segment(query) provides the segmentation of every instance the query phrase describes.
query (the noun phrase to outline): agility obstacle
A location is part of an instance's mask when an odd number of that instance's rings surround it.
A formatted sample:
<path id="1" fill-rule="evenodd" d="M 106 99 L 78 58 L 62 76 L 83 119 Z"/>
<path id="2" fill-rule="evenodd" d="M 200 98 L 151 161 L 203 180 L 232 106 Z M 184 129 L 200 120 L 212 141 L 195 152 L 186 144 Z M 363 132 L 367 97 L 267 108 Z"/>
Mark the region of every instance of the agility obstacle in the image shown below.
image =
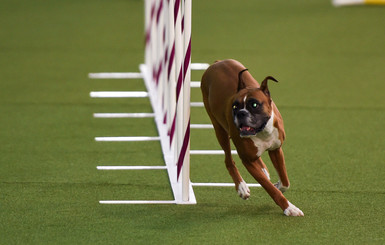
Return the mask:
<path id="1" fill-rule="evenodd" d="M 177 0 L 173 1 L 153 0 L 147 0 L 145 3 L 145 28 L 146 35 L 145 60 L 145 64 L 140 65 L 140 70 L 144 77 L 145 84 L 150 95 L 151 104 L 155 113 L 155 119 L 161 139 L 161 144 L 170 182 L 176 202 L 182 204 L 196 204 L 196 199 L 190 181 L 190 163 L 189 159 L 190 143 L 190 94 L 191 60 L 191 0 Z"/>
<path id="2" fill-rule="evenodd" d="M 148 136 L 136 137 L 125 136 L 117 137 L 95 137 L 95 141 L 102 142 L 124 141 L 128 142 L 137 141 L 160 141 L 166 166 L 97 166 L 98 170 L 132 170 L 167 169 L 175 201 L 100 201 L 100 203 L 117 204 L 148 203 L 152 204 L 156 203 L 165 204 L 173 203 L 184 204 L 195 204 L 196 200 L 193 192 L 189 174 L 190 136 L 190 83 L 191 69 L 206 69 L 209 65 L 202 63 L 191 64 L 191 0 L 145 0 L 145 63 L 140 66 L 140 73 L 135 72 L 127 73 L 122 72 L 108 73 L 90 73 L 88 78 L 95 79 L 143 79 L 148 91 L 94 91 L 89 94 L 91 98 L 140 98 L 149 97 L 154 113 L 95 113 L 94 118 L 138 118 L 153 117 L 157 125 L 159 136 L 153 137 Z M 213 126 L 200 124 L 192 126 L 196 128 L 209 128 Z M 199 82 L 194 82 L 193 87 L 199 87 Z"/>
<path id="3" fill-rule="evenodd" d="M 385 5 L 385 0 L 332 0 L 332 4 L 337 7 L 351 5 Z"/>
<path id="4" fill-rule="evenodd" d="M 203 102 L 190 102 L 190 88 L 200 88 L 200 82 L 190 80 L 192 70 L 206 70 L 209 65 L 205 63 L 191 63 L 191 0 L 145 0 L 145 63 L 139 66 L 140 72 L 89 73 L 89 79 L 143 79 L 148 91 L 94 91 L 89 93 L 91 98 L 140 98 L 149 97 L 154 113 L 93 113 L 94 118 L 154 118 L 157 126 L 159 136 L 145 136 L 95 137 L 96 142 L 118 142 L 159 141 L 163 152 L 165 166 L 97 166 L 97 170 L 167 170 L 174 197 L 174 200 L 104 200 L 99 202 L 103 204 L 195 204 L 196 200 L 192 186 L 234 187 L 234 183 L 190 183 L 190 155 L 224 155 L 223 150 L 190 150 L 190 129 L 213 129 L 213 124 L 190 124 L 190 107 L 203 107 Z M 260 184 L 249 184 L 248 187 L 260 187 Z M 234 149 L 231 154 L 238 154 Z"/>

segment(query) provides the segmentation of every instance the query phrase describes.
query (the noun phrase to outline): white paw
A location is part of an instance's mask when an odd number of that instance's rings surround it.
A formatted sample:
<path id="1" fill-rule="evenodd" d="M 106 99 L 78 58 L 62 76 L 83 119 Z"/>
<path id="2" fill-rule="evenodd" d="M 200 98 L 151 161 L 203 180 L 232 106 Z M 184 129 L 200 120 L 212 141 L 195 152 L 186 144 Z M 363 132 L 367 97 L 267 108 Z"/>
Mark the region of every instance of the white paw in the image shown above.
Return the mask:
<path id="1" fill-rule="evenodd" d="M 250 191 L 245 181 L 243 179 L 242 182 L 239 183 L 238 188 L 238 194 L 242 199 L 247 200 L 250 196 Z"/>
<path id="2" fill-rule="evenodd" d="M 289 185 L 288 187 L 282 185 L 280 181 L 280 179 L 278 182 L 273 185 L 283 193 L 289 189 Z"/>
<path id="3" fill-rule="evenodd" d="M 288 201 L 289 207 L 284 210 L 284 214 L 287 216 L 304 216 L 304 213 L 298 208 L 294 205 L 289 202 Z"/>

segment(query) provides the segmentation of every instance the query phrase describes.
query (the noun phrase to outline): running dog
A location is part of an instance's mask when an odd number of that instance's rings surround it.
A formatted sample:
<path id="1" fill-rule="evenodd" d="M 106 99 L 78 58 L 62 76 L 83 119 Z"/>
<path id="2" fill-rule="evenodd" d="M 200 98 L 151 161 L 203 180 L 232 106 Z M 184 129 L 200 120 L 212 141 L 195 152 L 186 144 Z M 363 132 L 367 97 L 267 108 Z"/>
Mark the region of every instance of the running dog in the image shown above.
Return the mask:
<path id="1" fill-rule="evenodd" d="M 258 83 L 241 63 L 235 60 L 224 60 L 216 62 L 209 67 L 202 76 L 201 87 L 205 108 L 213 124 L 218 141 L 225 153 L 225 165 L 235 184 L 235 188 L 242 199 L 248 199 L 250 195 L 250 190 L 240 174 L 231 155 L 230 138 L 232 139 L 239 156 L 247 170 L 266 191 L 283 211 L 286 216 L 304 216 L 303 212 L 287 200 L 283 194 L 290 186 L 285 165 L 284 155 L 281 147 L 285 139 L 283 120 L 280 113 L 271 98 L 268 86 L 268 80 L 278 81 L 269 75 L 262 82 L 260 87 Z M 275 185 L 270 180 L 269 173 L 266 166 L 260 157 L 264 151 L 267 151 L 279 177 L 279 181 Z"/>

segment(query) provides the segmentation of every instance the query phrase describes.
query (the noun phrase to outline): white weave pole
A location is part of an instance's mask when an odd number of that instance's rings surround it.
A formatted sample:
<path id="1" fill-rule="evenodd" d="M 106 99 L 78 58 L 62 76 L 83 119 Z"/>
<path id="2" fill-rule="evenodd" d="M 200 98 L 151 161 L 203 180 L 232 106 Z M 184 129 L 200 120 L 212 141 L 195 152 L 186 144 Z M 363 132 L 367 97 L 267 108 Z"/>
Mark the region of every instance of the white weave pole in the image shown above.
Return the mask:
<path id="1" fill-rule="evenodd" d="M 191 71 L 191 6 L 191 0 L 184 0 L 184 57 L 185 55 L 184 64 L 184 72 L 183 91 L 183 147 L 187 147 L 185 148 L 185 152 L 181 152 L 186 155 L 179 156 L 184 159 L 182 169 L 182 202 L 189 202 L 189 196 L 190 190 L 189 191 L 190 182 L 190 93 Z"/>
<path id="2" fill-rule="evenodd" d="M 145 76 L 146 86 L 150 96 L 148 97 L 156 99 L 156 92 L 154 84 L 153 76 L 154 64 L 156 57 L 155 51 L 156 47 L 156 31 L 155 18 L 156 4 L 156 0 L 145 0 L 145 31 L 146 35 L 145 42 L 146 43 L 145 48 L 145 65 L 146 69 Z"/>
<path id="3" fill-rule="evenodd" d="M 183 89 L 184 67 L 184 44 L 183 31 L 184 27 L 182 26 L 183 12 L 182 4 L 183 0 L 175 0 L 174 12 L 175 28 L 175 46 L 176 84 L 176 109 L 174 117 L 175 139 L 175 153 L 174 163 L 176 167 L 176 178 L 180 200 L 178 201 L 183 202 L 183 188 L 182 183 L 179 178 L 180 171 L 179 167 L 183 165 L 181 157 L 182 152 L 184 135 L 183 124 L 183 108 L 183 99 L 184 93 Z"/>
<path id="4" fill-rule="evenodd" d="M 175 163 L 177 167 L 177 181 L 179 188 L 180 203 L 190 203 L 190 194 L 193 193 L 189 176 L 189 158 L 190 136 L 190 74 L 191 52 L 191 1 L 182 0 L 176 0 L 174 8 L 175 38 L 175 53 L 176 75 L 176 112 L 173 121 L 175 128 L 176 151 L 175 152 Z M 181 171 L 183 167 L 185 171 Z"/>
<path id="5" fill-rule="evenodd" d="M 176 110 L 173 121 L 174 126 L 175 130 L 175 145 L 176 151 L 174 152 L 176 161 L 177 161 L 180 151 L 182 144 L 182 136 L 183 132 L 182 128 L 183 120 L 183 104 L 178 102 L 181 97 L 183 97 L 183 91 L 179 89 L 181 85 L 183 75 L 183 71 L 182 67 L 183 67 L 182 61 L 183 53 L 182 30 L 182 17 L 181 4 L 181 0 L 175 0 L 174 7 L 175 39 L 175 63 L 176 71 L 175 69 L 176 85 Z"/>
<path id="6" fill-rule="evenodd" d="M 156 59 L 156 51 L 155 53 L 156 48 L 156 44 L 155 42 L 156 38 L 155 17 L 156 4 L 156 0 L 151 0 L 147 2 L 149 2 L 150 12 L 148 16 L 149 20 L 148 33 L 149 37 L 148 50 L 146 50 L 149 54 L 149 58 L 147 67 L 150 74 L 149 75 L 151 76 L 152 80 L 151 86 L 154 87 L 153 74 L 154 66 L 154 62 Z M 151 95 L 154 99 L 155 95 L 155 94 Z"/>
<path id="7" fill-rule="evenodd" d="M 162 64 L 161 77 L 160 77 L 162 85 L 162 96 L 161 100 L 162 116 L 163 116 L 162 120 L 163 126 L 167 126 L 168 97 L 169 97 L 168 81 L 167 76 L 167 66 L 169 57 L 168 42 L 169 37 L 167 31 L 169 27 L 169 23 L 168 12 L 169 8 L 168 7 L 169 2 L 168 1 L 164 1 L 162 11 L 162 21 L 161 25 L 162 31 L 163 53 L 162 61 L 161 62 Z"/>
<path id="8" fill-rule="evenodd" d="M 165 48 L 166 50 L 165 43 L 165 38 L 164 33 L 165 27 L 164 12 L 166 1 L 159 1 L 158 7 L 156 15 L 157 35 L 157 51 L 156 70 L 156 74 L 155 72 L 156 80 L 155 78 L 158 94 L 158 104 L 160 109 L 161 110 L 163 115 L 164 107 L 163 100 L 165 96 L 165 92 L 164 88 L 166 81 L 165 82 L 164 71 L 164 64 Z"/>
<path id="9" fill-rule="evenodd" d="M 175 124 L 173 124 L 176 107 L 176 76 L 175 53 L 175 21 L 174 12 L 175 0 L 170 0 L 169 2 L 167 14 L 168 14 L 168 46 L 169 54 L 167 67 L 167 71 L 168 89 L 169 95 L 167 98 L 167 128 L 169 137 L 169 141 L 170 151 L 175 151 L 175 142 L 174 138 L 175 128 Z"/>
<path id="10" fill-rule="evenodd" d="M 150 42 L 151 34 L 150 36 L 151 28 L 151 17 L 150 19 L 152 2 L 151 0 L 146 0 L 144 5 L 144 9 L 145 23 L 144 22 L 145 30 L 145 53 L 144 62 L 147 68 L 148 67 L 150 66 L 151 57 L 150 46 Z"/>

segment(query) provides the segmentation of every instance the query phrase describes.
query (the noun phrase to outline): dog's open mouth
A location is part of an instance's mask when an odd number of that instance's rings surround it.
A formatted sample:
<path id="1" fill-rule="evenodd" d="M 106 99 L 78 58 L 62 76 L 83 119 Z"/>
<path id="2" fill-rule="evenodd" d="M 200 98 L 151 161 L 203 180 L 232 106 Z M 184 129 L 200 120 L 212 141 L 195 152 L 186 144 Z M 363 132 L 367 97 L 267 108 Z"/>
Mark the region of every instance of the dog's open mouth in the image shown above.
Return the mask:
<path id="1" fill-rule="evenodd" d="M 256 135 L 257 133 L 257 129 L 249 126 L 241 126 L 240 129 L 240 136 L 243 136 L 241 137 Z"/>
<path id="2" fill-rule="evenodd" d="M 256 128 L 248 126 L 242 125 L 241 124 L 239 129 L 240 131 L 240 136 L 243 137 L 255 136 L 256 135 L 260 132 L 263 131 L 267 123 L 267 121 L 260 126 L 261 127 Z"/>

